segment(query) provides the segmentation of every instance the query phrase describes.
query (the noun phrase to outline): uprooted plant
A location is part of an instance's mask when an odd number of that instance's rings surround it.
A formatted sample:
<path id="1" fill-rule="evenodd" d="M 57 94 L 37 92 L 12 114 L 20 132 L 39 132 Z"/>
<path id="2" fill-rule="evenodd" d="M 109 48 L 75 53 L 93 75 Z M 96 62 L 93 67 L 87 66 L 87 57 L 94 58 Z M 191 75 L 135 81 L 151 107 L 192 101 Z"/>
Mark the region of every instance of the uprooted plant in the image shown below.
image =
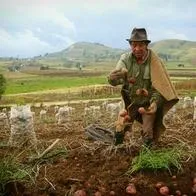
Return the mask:
<path id="1" fill-rule="evenodd" d="M 160 170 L 168 170 L 171 174 L 171 169 L 183 170 L 182 169 L 182 162 L 181 162 L 185 154 L 185 150 L 181 147 L 167 148 L 154 150 L 146 147 L 143 147 L 138 156 L 135 157 L 132 161 L 131 165 L 128 170 L 126 174 L 130 175 L 135 172 L 137 172 L 141 170 L 151 170 L 155 171 Z"/>

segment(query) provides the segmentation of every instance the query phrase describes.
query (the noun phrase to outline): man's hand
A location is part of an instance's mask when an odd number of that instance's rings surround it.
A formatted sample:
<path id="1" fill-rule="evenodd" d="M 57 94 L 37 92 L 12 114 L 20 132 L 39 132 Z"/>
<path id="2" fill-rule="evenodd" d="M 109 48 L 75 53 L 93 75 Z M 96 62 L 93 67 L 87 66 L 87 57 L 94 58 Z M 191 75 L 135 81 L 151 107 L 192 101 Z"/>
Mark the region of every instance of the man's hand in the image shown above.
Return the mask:
<path id="1" fill-rule="evenodd" d="M 122 68 L 122 69 L 115 70 L 110 73 L 109 77 L 111 80 L 122 79 L 120 78 L 124 79 L 126 77 L 128 70 L 126 68 Z"/>
<path id="2" fill-rule="evenodd" d="M 156 102 L 152 102 L 150 106 L 149 106 L 147 110 L 147 114 L 152 114 L 156 113 L 157 109 L 157 103 Z"/>
<path id="3" fill-rule="evenodd" d="M 150 106 L 146 109 L 145 109 L 142 107 L 139 108 L 138 111 L 140 114 L 147 114 L 151 115 L 155 113 L 156 113 L 157 109 L 157 103 L 156 102 L 152 102 Z"/>

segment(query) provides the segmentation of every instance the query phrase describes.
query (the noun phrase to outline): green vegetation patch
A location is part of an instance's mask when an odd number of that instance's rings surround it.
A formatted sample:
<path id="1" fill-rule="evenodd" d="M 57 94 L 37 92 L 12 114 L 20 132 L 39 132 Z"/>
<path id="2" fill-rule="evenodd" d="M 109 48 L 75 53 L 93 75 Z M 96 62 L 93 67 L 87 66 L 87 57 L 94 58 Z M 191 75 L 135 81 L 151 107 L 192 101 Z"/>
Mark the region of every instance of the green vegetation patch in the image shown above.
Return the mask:
<path id="1" fill-rule="evenodd" d="M 107 80 L 106 76 L 88 77 L 49 77 L 45 76 L 43 77 L 32 78 L 26 79 L 11 79 L 7 81 L 7 87 L 5 93 L 6 94 L 13 94 L 24 93 L 48 90 L 53 90 L 65 88 L 77 87 L 90 85 L 101 84 L 106 84 Z"/>
<path id="2" fill-rule="evenodd" d="M 133 159 L 130 167 L 127 172 L 128 175 L 133 174 L 131 173 L 137 172 L 141 170 L 153 170 L 153 171 L 165 169 L 169 171 L 170 173 L 171 168 L 175 168 L 179 170 L 182 169 L 180 161 L 183 155 L 184 151 L 180 148 L 169 148 L 158 150 L 152 150 L 148 148 L 144 147 L 143 148 L 140 153 L 140 154 Z"/>
<path id="3" fill-rule="evenodd" d="M 6 89 L 6 81 L 5 77 L 1 74 L 0 75 L 0 100 L 2 95 L 4 93 Z"/>
<path id="4" fill-rule="evenodd" d="M 0 160 L 0 194 L 1 194 L 5 192 L 5 185 L 11 182 L 19 182 L 27 180 L 30 178 L 31 178 L 31 169 L 29 168 L 25 168 L 25 166 L 21 164 L 15 159 L 12 157 L 5 157 Z"/>

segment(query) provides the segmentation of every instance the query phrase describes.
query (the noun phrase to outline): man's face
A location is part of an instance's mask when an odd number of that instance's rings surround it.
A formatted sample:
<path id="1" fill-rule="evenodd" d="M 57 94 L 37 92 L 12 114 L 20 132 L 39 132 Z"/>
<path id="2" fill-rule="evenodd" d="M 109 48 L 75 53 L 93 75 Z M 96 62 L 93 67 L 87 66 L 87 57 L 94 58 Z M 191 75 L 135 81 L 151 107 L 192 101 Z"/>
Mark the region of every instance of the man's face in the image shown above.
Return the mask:
<path id="1" fill-rule="evenodd" d="M 143 58 L 146 54 L 147 50 L 147 44 L 144 42 L 136 41 L 138 42 L 131 42 L 130 45 L 132 52 L 135 56 L 135 57 L 139 59 Z"/>

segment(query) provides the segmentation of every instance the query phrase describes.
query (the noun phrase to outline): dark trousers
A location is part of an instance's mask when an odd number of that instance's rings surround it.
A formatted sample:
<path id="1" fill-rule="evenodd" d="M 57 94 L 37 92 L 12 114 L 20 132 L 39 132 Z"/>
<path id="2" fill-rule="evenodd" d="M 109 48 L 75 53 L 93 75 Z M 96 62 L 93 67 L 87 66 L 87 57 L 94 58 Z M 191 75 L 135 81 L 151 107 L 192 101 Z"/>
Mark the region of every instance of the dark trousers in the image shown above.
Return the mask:
<path id="1" fill-rule="evenodd" d="M 140 114 L 138 111 L 139 107 L 143 107 L 141 106 L 137 106 L 133 105 L 135 106 L 131 106 L 128 111 L 131 118 L 132 123 L 135 120 L 139 121 L 142 125 L 142 137 L 147 139 L 153 139 L 153 131 L 154 125 L 156 114 L 157 113 L 153 114 Z"/>

